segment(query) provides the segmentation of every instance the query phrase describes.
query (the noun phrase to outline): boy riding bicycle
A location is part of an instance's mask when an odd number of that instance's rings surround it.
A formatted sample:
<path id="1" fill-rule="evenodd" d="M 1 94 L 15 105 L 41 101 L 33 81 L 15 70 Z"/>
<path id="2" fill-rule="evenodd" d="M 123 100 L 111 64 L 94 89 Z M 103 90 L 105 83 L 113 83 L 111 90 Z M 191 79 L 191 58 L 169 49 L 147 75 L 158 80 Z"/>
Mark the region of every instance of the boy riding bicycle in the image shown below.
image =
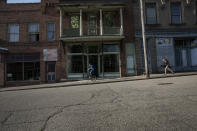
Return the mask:
<path id="1" fill-rule="evenodd" d="M 92 79 L 94 76 L 95 78 L 94 70 L 95 70 L 93 65 L 91 64 L 90 63 L 88 69 L 88 73 L 89 79 Z"/>

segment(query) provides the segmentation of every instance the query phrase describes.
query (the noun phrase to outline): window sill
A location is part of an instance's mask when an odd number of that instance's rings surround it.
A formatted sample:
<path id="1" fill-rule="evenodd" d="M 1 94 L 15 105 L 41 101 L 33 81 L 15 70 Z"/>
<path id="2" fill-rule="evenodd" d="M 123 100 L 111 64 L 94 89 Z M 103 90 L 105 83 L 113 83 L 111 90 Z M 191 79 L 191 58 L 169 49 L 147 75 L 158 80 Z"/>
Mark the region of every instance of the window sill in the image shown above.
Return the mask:
<path id="1" fill-rule="evenodd" d="M 187 24 L 185 23 L 179 23 L 175 24 L 171 23 L 168 25 L 173 26 L 183 26 Z"/>
<path id="2" fill-rule="evenodd" d="M 53 40 L 47 40 L 48 42 L 52 42 L 57 41 L 55 39 Z"/>
<path id="3" fill-rule="evenodd" d="M 160 24 L 145 24 L 145 26 L 154 27 L 160 26 Z"/>

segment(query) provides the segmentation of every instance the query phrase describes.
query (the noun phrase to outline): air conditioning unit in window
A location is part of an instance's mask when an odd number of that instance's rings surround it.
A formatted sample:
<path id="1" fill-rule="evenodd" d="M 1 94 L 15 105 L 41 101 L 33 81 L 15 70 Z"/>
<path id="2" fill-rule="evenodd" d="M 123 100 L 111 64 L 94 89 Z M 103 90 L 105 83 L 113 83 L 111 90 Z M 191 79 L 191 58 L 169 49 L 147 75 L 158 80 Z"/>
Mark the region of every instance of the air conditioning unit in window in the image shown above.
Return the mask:
<path id="1" fill-rule="evenodd" d="M 161 6 L 161 9 L 164 9 L 166 4 L 167 0 L 160 0 L 161 4 L 160 8 Z"/>
<path id="2" fill-rule="evenodd" d="M 166 4 L 166 0 L 161 0 L 162 7 L 163 6 Z"/>
<path id="3" fill-rule="evenodd" d="M 191 3 L 191 0 L 186 0 L 186 3 L 189 4 Z"/>

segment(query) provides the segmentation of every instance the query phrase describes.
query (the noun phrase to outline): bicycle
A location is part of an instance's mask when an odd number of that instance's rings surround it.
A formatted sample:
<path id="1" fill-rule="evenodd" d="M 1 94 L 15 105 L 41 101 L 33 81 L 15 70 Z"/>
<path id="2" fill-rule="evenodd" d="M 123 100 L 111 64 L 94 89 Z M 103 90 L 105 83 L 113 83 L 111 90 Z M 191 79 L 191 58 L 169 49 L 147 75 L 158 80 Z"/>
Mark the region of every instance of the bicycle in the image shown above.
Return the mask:
<path id="1" fill-rule="evenodd" d="M 88 72 L 88 76 L 90 80 L 96 80 L 96 76 L 94 72 L 95 71 L 89 70 Z"/>

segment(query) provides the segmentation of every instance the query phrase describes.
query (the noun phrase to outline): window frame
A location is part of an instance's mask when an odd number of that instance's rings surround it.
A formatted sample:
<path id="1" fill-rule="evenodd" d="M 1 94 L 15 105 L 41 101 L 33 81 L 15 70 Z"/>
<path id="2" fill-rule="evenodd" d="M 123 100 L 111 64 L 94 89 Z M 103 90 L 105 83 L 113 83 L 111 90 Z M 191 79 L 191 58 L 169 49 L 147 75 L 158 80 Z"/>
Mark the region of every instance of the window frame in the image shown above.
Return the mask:
<path id="1" fill-rule="evenodd" d="M 55 39 L 55 22 L 48 22 L 47 25 L 47 40 L 50 41 L 54 41 Z M 53 32 L 54 34 L 54 38 L 50 40 L 48 34 L 49 33 L 50 33 Z M 49 25 L 49 24 L 53 24 L 53 31 L 49 31 L 49 27 L 48 29 Z"/>
<path id="2" fill-rule="evenodd" d="M 114 12 L 110 11 L 105 11 L 107 12 L 103 12 L 103 27 L 115 27 L 115 16 Z M 108 23 L 107 20 L 107 18 L 108 19 Z M 108 18 L 107 17 L 108 14 Z M 109 21 L 110 21 L 110 22 L 109 23 Z"/>
<path id="3" fill-rule="evenodd" d="M 157 10 L 157 3 L 155 2 L 146 2 L 145 5 L 145 14 L 146 18 L 145 16 L 146 20 L 146 24 L 149 25 L 154 25 L 158 24 Z M 148 17 L 149 19 L 147 11 L 148 8 L 154 8 L 155 13 L 155 17 L 154 17 L 155 19 L 154 23 L 148 23 Z"/>
<path id="4" fill-rule="evenodd" d="M 182 24 L 183 20 L 182 15 L 183 14 L 182 11 L 182 3 L 180 2 L 171 2 L 170 5 L 170 12 L 171 24 L 175 25 L 173 24 L 177 25 Z M 173 10 L 172 12 L 173 6 L 176 7 L 178 6 L 179 10 L 179 15 L 173 15 Z M 179 16 L 180 21 L 178 22 L 173 22 L 173 16 L 176 16 L 174 17 Z"/>
<path id="5" fill-rule="evenodd" d="M 7 31 L 8 35 L 8 42 L 13 42 L 11 43 L 18 42 L 20 41 L 20 25 L 18 24 L 9 24 L 8 27 L 8 33 Z M 13 26 L 15 27 L 18 26 L 18 33 L 15 32 L 13 33 L 10 32 L 10 27 Z M 17 34 L 18 36 L 17 40 L 18 39 L 16 42 L 15 40 L 13 41 L 10 40 L 11 36 L 10 38 L 11 35 L 12 34 L 16 37 Z"/>
<path id="6" fill-rule="evenodd" d="M 29 40 L 28 38 L 29 42 L 31 42 L 31 43 L 40 41 L 40 27 L 39 23 L 32 23 L 28 24 L 28 36 Z M 30 32 L 30 25 L 38 25 L 38 32 Z M 31 35 L 38 35 L 38 40 L 32 41 L 30 38 Z"/>
<path id="7" fill-rule="evenodd" d="M 98 34 L 97 30 L 98 26 L 97 21 L 97 15 L 95 14 L 89 14 L 88 16 L 88 35 L 90 36 L 94 36 Z M 95 25 L 93 26 L 94 25 L 89 25 L 91 23 L 89 23 L 91 19 L 91 16 L 93 18 L 94 16 L 95 20 Z M 91 29 L 92 30 L 95 29 L 95 34 L 91 33 Z M 92 27 L 96 26 L 95 27 L 95 28 Z"/>

